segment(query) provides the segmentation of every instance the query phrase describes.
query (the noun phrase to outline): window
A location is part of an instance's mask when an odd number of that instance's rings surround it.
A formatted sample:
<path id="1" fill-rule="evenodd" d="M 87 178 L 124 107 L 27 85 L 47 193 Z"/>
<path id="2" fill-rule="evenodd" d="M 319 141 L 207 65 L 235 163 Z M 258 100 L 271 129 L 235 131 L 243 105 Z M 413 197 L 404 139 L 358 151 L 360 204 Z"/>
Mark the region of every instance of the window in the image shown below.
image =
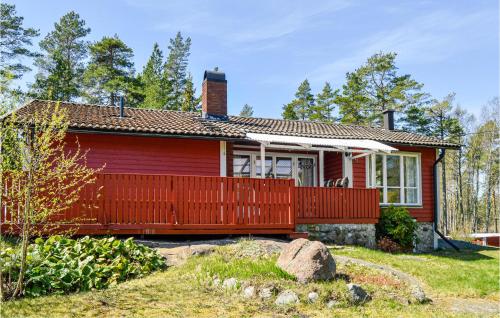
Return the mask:
<path id="1" fill-rule="evenodd" d="M 419 154 L 407 153 L 399 154 L 381 154 L 371 155 L 367 161 L 367 187 L 378 188 L 380 191 L 380 203 L 385 204 L 416 205 L 421 205 L 420 164 L 420 159 Z"/>
<path id="2" fill-rule="evenodd" d="M 251 175 L 251 159 L 250 155 L 234 155 L 233 158 L 233 175 L 236 177 L 250 177 Z"/>
<path id="3" fill-rule="evenodd" d="M 316 186 L 316 157 L 312 155 L 273 153 L 266 152 L 265 163 L 265 172 L 266 178 L 289 179 L 295 179 L 298 186 Z M 251 151 L 235 151 L 233 158 L 233 173 L 235 177 L 261 177 L 261 166 L 260 153 Z"/>

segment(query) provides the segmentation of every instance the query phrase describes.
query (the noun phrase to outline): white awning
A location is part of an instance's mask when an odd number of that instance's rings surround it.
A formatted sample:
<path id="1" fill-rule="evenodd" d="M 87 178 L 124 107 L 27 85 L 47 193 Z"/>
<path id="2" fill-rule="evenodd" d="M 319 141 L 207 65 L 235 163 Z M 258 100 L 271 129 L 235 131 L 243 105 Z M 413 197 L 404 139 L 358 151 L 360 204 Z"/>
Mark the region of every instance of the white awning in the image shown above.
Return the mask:
<path id="1" fill-rule="evenodd" d="M 379 151 L 386 152 L 397 151 L 397 149 L 377 141 L 366 139 L 343 139 L 321 138 L 303 137 L 279 135 L 252 133 L 246 133 L 247 138 L 264 144 L 268 147 L 274 144 L 297 145 L 307 149 L 321 148 L 324 150 L 328 150 L 327 146 L 333 148 L 332 151 L 349 151 L 356 152 L 360 149 L 372 151 Z"/>

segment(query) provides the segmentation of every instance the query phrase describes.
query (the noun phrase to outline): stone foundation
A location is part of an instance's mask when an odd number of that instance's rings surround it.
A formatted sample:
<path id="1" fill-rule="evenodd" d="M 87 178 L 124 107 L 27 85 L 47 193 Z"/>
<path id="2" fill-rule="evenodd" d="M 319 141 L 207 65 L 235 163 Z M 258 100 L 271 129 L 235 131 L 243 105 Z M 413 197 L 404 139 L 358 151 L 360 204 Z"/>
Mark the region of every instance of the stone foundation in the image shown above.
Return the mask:
<path id="1" fill-rule="evenodd" d="M 310 239 L 323 241 L 324 242 L 328 242 L 340 245 L 357 245 L 372 248 L 376 246 L 375 231 L 375 224 L 299 224 L 295 226 L 297 232 L 308 232 Z"/>
<path id="2" fill-rule="evenodd" d="M 420 222 L 418 223 L 417 234 L 418 242 L 415 248 L 416 252 L 425 252 L 432 251 L 434 248 L 434 238 L 433 223 L 431 222 Z"/>

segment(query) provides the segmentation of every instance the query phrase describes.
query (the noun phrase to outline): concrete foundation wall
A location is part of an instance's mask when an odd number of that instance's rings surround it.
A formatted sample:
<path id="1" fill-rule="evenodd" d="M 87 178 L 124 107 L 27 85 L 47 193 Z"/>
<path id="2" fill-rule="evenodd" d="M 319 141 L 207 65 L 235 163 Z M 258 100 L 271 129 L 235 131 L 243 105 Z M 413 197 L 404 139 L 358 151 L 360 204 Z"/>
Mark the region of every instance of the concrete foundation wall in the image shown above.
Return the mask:
<path id="1" fill-rule="evenodd" d="M 375 232 L 375 224 L 299 224 L 295 226 L 297 232 L 308 232 L 310 239 L 323 241 L 324 242 L 328 242 L 340 245 L 357 245 L 372 248 L 376 247 Z"/>
<path id="2" fill-rule="evenodd" d="M 415 250 L 418 252 L 425 252 L 432 251 L 434 248 L 434 238 L 433 223 L 431 222 L 419 222 L 418 225 L 419 225 L 417 229 L 417 235 L 418 241 Z"/>

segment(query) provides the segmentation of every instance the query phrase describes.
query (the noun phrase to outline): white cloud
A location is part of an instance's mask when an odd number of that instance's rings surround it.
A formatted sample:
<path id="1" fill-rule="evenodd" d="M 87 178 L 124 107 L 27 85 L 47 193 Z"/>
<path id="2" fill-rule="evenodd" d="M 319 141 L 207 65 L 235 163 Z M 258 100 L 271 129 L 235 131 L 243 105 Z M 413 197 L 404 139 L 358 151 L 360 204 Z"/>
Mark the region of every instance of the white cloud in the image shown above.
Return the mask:
<path id="1" fill-rule="evenodd" d="M 271 1 L 236 2 L 206 1 L 177 1 L 157 2 L 153 1 L 129 0 L 127 4 L 155 13 L 164 12 L 166 21 L 158 23 L 152 27 L 157 30 L 174 31 L 180 30 L 189 34 L 198 34 L 214 38 L 227 45 L 244 49 L 254 48 L 259 49 L 273 48 L 280 44 L 271 43 L 293 33 L 316 26 L 324 19 L 331 19 L 331 13 L 341 10 L 351 5 L 348 1 L 342 0 L 318 2 L 313 5 L 309 2 Z"/>
<path id="2" fill-rule="evenodd" d="M 442 11 L 418 16 L 406 23 L 395 29 L 381 31 L 358 42 L 353 53 L 348 56 L 320 66 L 306 76 L 314 83 L 320 83 L 325 81 L 342 82 L 346 72 L 353 71 L 355 67 L 359 66 L 371 55 L 380 51 L 398 53 L 398 63 L 406 63 L 417 64 L 438 62 L 450 57 L 459 50 L 466 50 L 471 48 L 471 43 L 466 42 L 465 38 L 479 38 L 487 35 L 474 33 L 474 25 L 494 18 L 490 11 L 478 12 L 473 12 L 467 15 L 460 15 Z"/>

